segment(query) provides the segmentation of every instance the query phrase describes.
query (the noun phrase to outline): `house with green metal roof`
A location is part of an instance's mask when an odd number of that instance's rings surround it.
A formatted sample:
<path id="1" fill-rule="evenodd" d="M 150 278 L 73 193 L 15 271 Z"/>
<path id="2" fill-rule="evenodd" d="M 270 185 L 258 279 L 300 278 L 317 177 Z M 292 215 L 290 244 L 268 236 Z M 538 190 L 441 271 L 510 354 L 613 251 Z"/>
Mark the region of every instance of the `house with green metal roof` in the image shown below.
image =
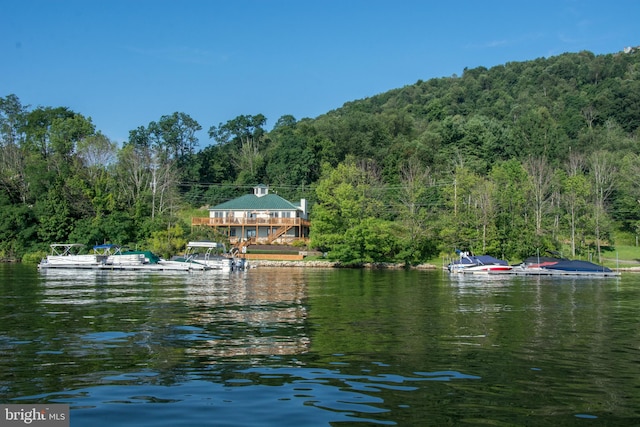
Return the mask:
<path id="1" fill-rule="evenodd" d="M 248 244 L 265 243 L 289 244 L 296 240 L 308 240 L 310 224 L 308 219 L 307 204 L 305 199 L 301 199 L 299 203 L 295 204 L 275 194 L 269 192 L 269 187 L 261 184 L 254 187 L 253 192 L 209 208 L 209 218 L 192 218 L 192 225 L 209 226 L 214 227 L 217 231 L 227 235 L 231 243 L 243 246 Z"/>

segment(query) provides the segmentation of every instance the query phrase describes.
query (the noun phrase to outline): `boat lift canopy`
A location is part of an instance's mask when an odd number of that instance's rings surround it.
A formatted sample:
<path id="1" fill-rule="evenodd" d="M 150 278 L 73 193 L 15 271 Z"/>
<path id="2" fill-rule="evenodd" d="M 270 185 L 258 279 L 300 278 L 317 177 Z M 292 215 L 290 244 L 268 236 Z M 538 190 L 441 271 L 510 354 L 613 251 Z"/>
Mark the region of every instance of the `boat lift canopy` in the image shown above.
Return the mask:
<path id="1" fill-rule="evenodd" d="M 187 244 L 185 253 L 185 257 L 188 259 L 193 257 L 197 255 L 198 249 L 205 249 L 204 259 L 209 259 L 212 255 L 225 256 L 227 255 L 226 248 L 225 244 L 220 242 L 200 241 L 192 241 Z"/>
<path id="2" fill-rule="evenodd" d="M 52 250 L 52 254 L 62 256 L 70 255 L 73 250 L 78 250 L 84 247 L 86 245 L 79 243 L 75 243 L 71 244 L 65 243 L 55 243 L 50 245 Z"/>

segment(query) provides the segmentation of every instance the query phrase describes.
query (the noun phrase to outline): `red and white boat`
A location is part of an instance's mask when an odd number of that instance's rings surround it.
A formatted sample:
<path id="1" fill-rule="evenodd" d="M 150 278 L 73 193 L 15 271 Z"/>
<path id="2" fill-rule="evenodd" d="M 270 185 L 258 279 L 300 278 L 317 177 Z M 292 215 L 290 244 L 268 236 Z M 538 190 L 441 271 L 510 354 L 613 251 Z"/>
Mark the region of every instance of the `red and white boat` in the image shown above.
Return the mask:
<path id="1" fill-rule="evenodd" d="M 513 267 L 508 264 L 507 261 L 501 260 L 488 255 L 472 255 L 467 252 L 458 251 L 460 255 L 459 259 L 451 262 L 448 266 L 449 273 L 482 273 L 497 272 L 510 271 Z"/>

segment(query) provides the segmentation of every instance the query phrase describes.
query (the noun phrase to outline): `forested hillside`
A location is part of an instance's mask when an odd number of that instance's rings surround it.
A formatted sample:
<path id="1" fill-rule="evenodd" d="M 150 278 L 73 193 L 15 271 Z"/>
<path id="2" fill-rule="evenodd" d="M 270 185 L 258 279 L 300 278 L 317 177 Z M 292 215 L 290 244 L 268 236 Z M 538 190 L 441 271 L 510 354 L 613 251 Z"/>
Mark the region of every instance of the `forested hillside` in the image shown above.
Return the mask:
<path id="1" fill-rule="evenodd" d="M 23 106 L 17 93 L 0 98 L 0 258 L 19 258 L 26 253 L 45 250 L 51 242 L 118 243 L 147 248 L 166 254 L 180 250 L 186 239 L 214 238 L 207 229 L 191 229 L 186 212 L 206 217 L 207 210 L 195 211 L 248 192 L 253 185 L 261 182 L 291 201 L 304 197 L 310 201 L 312 228 L 311 245 L 346 263 L 397 261 L 412 264 L 461 248 L 515 260 L 542 250 L 570 247 L 570 257 L 599 252 L 603 246 L 615 245 L 612 233 L 617 229 L 633 233 L 640 231 L 640 147 L 637 140 L 640 123 L 640 51 L 595 56 L 587 51 L 486 68 L 464 69 L 462 75 L 428 80 L 356 101 L 314 119 L 283 116 L 267 131 L 267 118 L 260 114 L 241 115 L 222 123 L 201 125 L 184 112 L 170 113 L 130 131 L 129 140 L 120 146 L 96 129 L 89 117 L 61 106 Z M 204 129 L 211 140 L 199 141 L 196 135 Z"/>

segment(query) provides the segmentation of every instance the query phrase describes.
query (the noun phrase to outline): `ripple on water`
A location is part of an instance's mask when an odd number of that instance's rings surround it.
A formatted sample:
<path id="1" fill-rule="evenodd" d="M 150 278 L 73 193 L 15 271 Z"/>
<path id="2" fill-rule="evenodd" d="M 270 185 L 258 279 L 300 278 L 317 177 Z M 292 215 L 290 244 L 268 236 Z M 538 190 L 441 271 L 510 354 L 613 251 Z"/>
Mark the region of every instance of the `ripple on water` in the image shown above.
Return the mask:
<path id="1" fill-rule="evenodd" d="M 143 372 L 103 376 L 103 385 L 47 395 L 47 400 L 70 404 L 75 425 L 99 424 L 107 417 L 112 426 L 121 416 L 126 425 L 186 425 L 208 425 L 213 416 L 220 425 L 249 426 L 277 425 L 281 426 L 320 425 L 342 422 L 364 422 L 377 425 L 395 425 L 396 423 L 379 416 L 393 411 L 378 394 L 382 389 L 407 393 L 416 390 L 415 381 L 430 381 L 474 380 L 478 377 L 454 371 L 417 372 L 411 377 L 393 374 L 357 375 L 344 373 L 337 369 L 324 369 L 297 367 L 252 367 L 219 374 L 230 377 L 217 382 L 194 378 L 178 384 L 164 385 L 156 372 Z"/>

